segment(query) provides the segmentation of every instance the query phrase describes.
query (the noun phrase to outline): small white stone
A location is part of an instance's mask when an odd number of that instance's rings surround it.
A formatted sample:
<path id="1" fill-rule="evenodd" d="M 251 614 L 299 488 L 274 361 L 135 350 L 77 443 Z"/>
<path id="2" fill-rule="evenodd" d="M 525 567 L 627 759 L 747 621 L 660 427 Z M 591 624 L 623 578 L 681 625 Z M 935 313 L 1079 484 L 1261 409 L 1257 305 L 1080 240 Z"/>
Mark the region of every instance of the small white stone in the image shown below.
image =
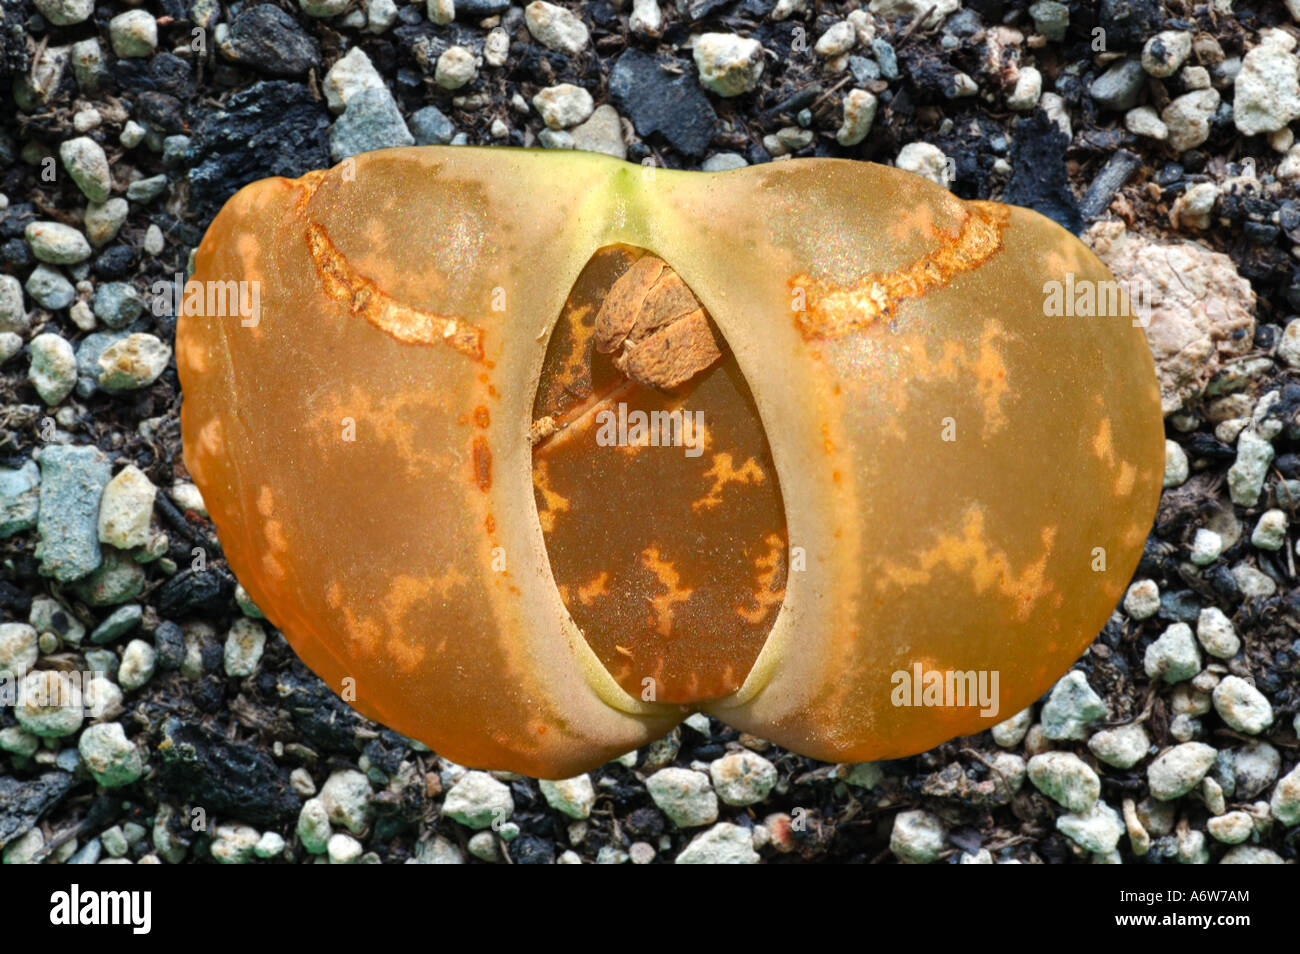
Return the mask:
<path id="1" fill-rule="evenodd" d="M 1017 747 L 1024 738 L 1033 720 L 1033 709 L 1031 705 L 992 727 L 991 733 L 996 744 L 1005 749 L 1011 749 Z"/>
<path id="2" fill-rule="evenodd" d="M 461 46 L 451 46 L 438 57 L 435 72 L 435 82 L 444 89 L 453 90 L 459 89 L 473 80 L 477 73 L 477 60 L 471 51 Z"/>
<path id="3" fill-rule="evenodd" d="M 1200 611 L 1197 626 L 1197 638 L 1208 654 L 1215 657 L 1225 659 L 1233 657 L 1239 652 L 1241 643 L 1230 620 L 1222 611 L 1215 607 L 1208 607 Z"/>
<path id="4" fill-rule="evenodd" d="M 1166 141 L 1170 132 L 1154 108 L 1149 106 L 1140 106 L 1126 111 L 1124 120 L 1126 129 L 1135 135 L 1143 136 L 1158 141 Z"/>
<path id="5" fill-rule="evenodd" d="M 814 46 L 814 52 L 818 55 L 828 59 L 846 53 L 856 45 L 857 33 L 853 25 L 846 20 L 842 20 L 832 25 L 820 36 Z"/>
<path id="6" fill-rule="evenodd" d="M 1220 557 L 1223 547 L 1223 543 L 1221 535 L 1214 531 L 1200 527 L 1195 533 L 1189 557 L 1192 563 L 1198 566 L 1207 566 L 1213 563 Z"/>
<path id="7" fill-rule="evenodd" d="M 694 39 L 693 56 L 702 86 L 723 97 L 737 96 L 754 89 L 763 73 L 764 67 L 763 48 L 757 40 L 728 33 L 704 33 Z"/>
<path id="8" fill-rule="evenodd" d="M 1238 731 L 1254 735 L 1271 726 L 1273 721 L 1273 709 L 1267 698 L 1249 682 L 1234 674 L 1223 679 L 1214 690 L 1212 696 L 1215 709 L 1229 726 Z"/>
<path id="9" fill-rule="evenodd" d="M 427 0 L 426 11 L 428 18 L 431 22 L 441 25 L 451 24 L 455 17 L 455 11 L 454 0 Z"/>
<path id="10" fill-rule="evenodd" d="M 586 121 L 593 113 L 594 105 L 591 95 L 583 88 L 565 83 L 543 89 L 533 97 L 532 103 L 542 117 L 548 128 L 556 130 L 572 128 Z"/>
<path id="11" fill-rule="evenodd" d="M 77 371 L 75 353 L 70 343 L 56 333 L 45 332 L 35 337 L 29 345 L 31 360 L 28 377 L 41 399 L 49 406 L 57 405 L 69 395 L 76 384 Z"/>
<path id="12" fill-rule="evenodd" d="M 1158 586 L 1152 579 L 1137 580 L 1129 587 L 1122 604 L 1125 612 L 1135 620 L 1143 620 L 1155 616 L 1160 607 L 1160 594 Z"/>
<path id="13" fill-rule="evenodd" d="M 1025 67 L 1020 70 L 1013 92 L 1008 96 L 1007 104 L 1010 109 L 1017 111 L 1028 111 L 1037 107 L 1042 93 L 1042 75 L 1038 70 L 1032 67 Z"/>
<path id="14" fill-rule="evenodd" d="M 485 772 L 469 771 L 464 774 L 449 791 L 444 799 L 443 814 L 472 829 L 484 829 L 494 824 L 501 825 L 514 812 L 514 803 L 509 787 Z"/>
<path id="15" fill-rule="evenodd" d="M 906 145 L 901 149 L 896 160 L 896 168 L 919 175 L 946 188 L 948 187 L 948 157 L 937 147 L 931 144 L 922 142 L 914 142 Z"/>
<path id="16" fill-rule="evenodd" d="M 875 95 L 867 91 L 854 88 L 846 94 L 843 101 L 843 121 L 836 134 L 837 142 L 842 146 L 848 147 L 856 145 L 863 141 L 870 132 L 878 109 L 878 101 Z"/>
<path id="17" fill-rule="evenodd" d="M 937 860 L 946 845 L 946 832 L 940 819 L 931 813 L 921 810 L 899 812 L 895 817 L 890 840 L 890 851 L 904 864 L 930 864 Z"/>
<path id="18" fill-rule="evenodd" d="M 1128 725 L 1098 731 L 1088 740 L 1088 749 L 1101 761 L 1116 768 L 1129 769 L 1145 756 L 1150 744 L 1146 731 L 1140 723 L 1132 723 Z"/>
<path id="19" fill-rule="evenodd" d="M 1260 549 L 1277 552 L 1282 549 L 1285 543 L 1288 524 L 1286 513 L 1279 509 L 1270 509 L 1261 516 L 1251 536 L 1252 545 Z"/>
<path id="20" fill-rule="evenodd" d="M 744 806 L 762 801 L 771 791 L 777 780 L 777 770 L 770 761 L 749 750 L 743 750 L 730 753 L 712 762 L 709 769 L 711 780 L 719 798 L 729 805 Z"/>
<path id="21" fill-rule="evenodd" d="M 629 18 L 629 28 L 633 33 L 650 37 L 657 37 L 661 35 L 663 18 L 661 11 L 656 0 L 633 0 L 631 14 Z"/>
<path id="22" fill-rule="evenodd" d="M 718 808 L 718 799 L 710 784 L 710 778 L 701 772 L 675 767 L 660 769 L 647 779 L 646 786 L 651 797 L 660 810 L 679 828 L 692 827 L 711 824 L 717 820 Z"/>
<path id="23" fill-rule="evenodd" d="M 1189 625 L 1184 623 L 1175 623 L 1168 627 L 1164 633 L 1147 647 L 1144 658 L 1144 669 L 1147 676 L 1152 679 L 1160 678 L 1167 683 L 1175 683 L 1191 679 L 1202 669 L 1202 662 L 1199 650 Z"/>
<path id="24" fill-rule="evenodd" d="M 1169 801 L 1182 796 L 1196 788 L 1214 763 L 1217 753 L 1211 746 L 1198 742 L 1187 742 L 1171 748 L 1152 762 L 1148 768 L 1148 781 L 1152 797 L 1160 801 Z"/>
<path id="25" fill-rule="evenodd" d="M 586 773 L 572 778 L 558 781 L 540 780 L 539 785 L 541 792 L 550 806 L 575 819 L 588 818 L 595 803 L 596 795 L 591 779 Z"/>
<path id="26" fill-rule="evenodd" d="M 535 0 L 525 8 L 525 24 L 531 35 L 544 46 L 551 50 L 572 54 L 582 52 L 590 43 L 590 31 L 579 17 L 567 9 L 541 0 Z"/>
<path id="27" fill-rule="evenodd" d="M 140 639 L 135 639 L 130 641 L 124 650 L 118 672 L 118 682 L 125 691 L 133 691 L 145 685 L 155 672 L 156 652 L 151 644 Z"/>
<path id="28" fill-rule="evenodd" d="M 336 61 L 325 75 L 321 85 L 329 108 L 334 114 L 341 114 L 352 97 L 363 90 L 386 88 L 383 80 L 364 51 L 359 47 L 355 47 Z"/>
<path id="29" fill-rule="evenodd" d="M 112 18 L 109 23 L 110 42 L 116 55 L 121 58 L 139 58 L 151 56 L 157 46 L 157 23 L 153 15 L 144 10 L 136 9 L 120 14 Z"/>
<path id="30" fill-rule="evenodd" d="M 224 668 L 227 675 L 236 678 L 244 678 L 254 674 L 264 651 L 266 637 L 263 629 L 257 622 L 246 617 L 241 617 L 231 627 L 226 636 L 223 655 Z"/>
<path id="31" fill-rule="evenodd" d="M 761 858 L 753 848 L 753 837 L 747 829 L 731 823 L 723 822 L 715 825 L 707 831 L 695 837 L 691 842 L 674 860 L 674 864 L 757 864 Z"/>
<path id="32" fill-rule="evenodd" d="M 331 864 L 353 864 L 362 856 L 363 848 L 360 842 L 350 835 L 345 833 L 336 833 L 330 837 L 327 846 L 328 857 Z"/>
<path id="33" fill-rule="evenodd" d="M 105 487 L 101 498 L 98 521 L 98 534 L 101 542 L 123 550 L 144 546 L 148 540 L 156 489 L 147 476 L 134 465 L 126 465 Z"/>

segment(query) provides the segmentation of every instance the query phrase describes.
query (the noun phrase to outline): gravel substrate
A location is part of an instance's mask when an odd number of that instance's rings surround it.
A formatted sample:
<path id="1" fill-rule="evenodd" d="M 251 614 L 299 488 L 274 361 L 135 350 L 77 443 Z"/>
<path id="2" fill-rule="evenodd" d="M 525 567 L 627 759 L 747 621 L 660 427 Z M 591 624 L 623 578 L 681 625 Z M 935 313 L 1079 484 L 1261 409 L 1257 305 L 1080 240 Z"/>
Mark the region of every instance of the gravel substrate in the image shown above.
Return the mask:
<path id="1" fill-rule="evenodd" d="M 1293 524 L 1300 495 L 1300 124 L 1300 3 L 1295 0 L 883 0 L 812 5 L 804 0 L 684 0 L 512 5 L 509 0 L 304 0 L 297 2 L 2 0 L 0 27 L 0 684 L 27 689 L 27 701 L 0 707 L 0 843 L 5 863 L 903 862 L 910 863 L 1287 863 L 1300 852 L 1300 582 Z M 1133 585 L 1093 645 L 1041 702 L 985 733 L 894 763 L 818 764 L 696 715 L 661 741 L 582 777 L 553 783 L 465 769 L 355 714 L 304 667 L 235 582 L 181 459 L 172 288 L 213 214 L 240 185 L 270 175 L 296 176 L 370 149 L 417 143 L 582 148 L 674 168 L 718 170 L 809 155 L 892 163 L 948 185 L 957 195 L 1029 205 L 1085 238 L 1119 277 L 1143 277 L 1152 291 L 1150 329 L 1168 428 L 1166 490 Z M 69 690 L 83 671 L 100 671 L 78 706 L 42 706 L 37 694 Z"/>

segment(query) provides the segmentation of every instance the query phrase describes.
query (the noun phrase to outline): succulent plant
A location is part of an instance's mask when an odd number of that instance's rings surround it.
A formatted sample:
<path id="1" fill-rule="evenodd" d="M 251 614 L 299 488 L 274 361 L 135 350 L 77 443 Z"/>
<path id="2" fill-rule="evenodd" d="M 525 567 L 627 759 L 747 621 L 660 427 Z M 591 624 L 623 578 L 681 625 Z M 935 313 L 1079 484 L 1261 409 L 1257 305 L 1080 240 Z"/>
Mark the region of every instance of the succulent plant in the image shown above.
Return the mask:
<path id="1" fill-rule="evenodd" d="M 715 174 L 651 170 L 587 153 L 431 147 L 377 151 L 297 180 L 267 179 L 242 189 L 218 215 L 199 248 L 177 335 L 186 464 L 209 507 L 231 568 L 306 663 L 359 710 L 463 764 L 565 778 L 648 742 L 697 709 L 808 756 L 844 762 L 901 757 L 1007 718 L 1043 693 L 1090 643 L 1122 595 L 1141 553 L 1160 493 L 1165 445 L 1153 360 L 1124 300 L 1097 293 L 1091 313 L 1050 314 L 1050 293 L 1109 290 L 1114 279 L 1078 240 L 1045 218 L 1021 208 L 959 200 L 940 187 L 892 168 L 838 160 L 798 160 Z M 994 674 L 992 701 L 978 696 L 976 674 Z"/>

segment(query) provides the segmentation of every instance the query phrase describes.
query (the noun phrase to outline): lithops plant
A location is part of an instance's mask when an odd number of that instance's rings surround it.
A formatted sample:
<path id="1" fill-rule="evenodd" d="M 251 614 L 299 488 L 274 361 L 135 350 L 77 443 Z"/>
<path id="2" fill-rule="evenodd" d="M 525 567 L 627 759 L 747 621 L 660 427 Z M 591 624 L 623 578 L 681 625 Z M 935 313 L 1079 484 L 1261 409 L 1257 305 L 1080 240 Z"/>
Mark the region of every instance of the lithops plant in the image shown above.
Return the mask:
<path id="1" fill-rule="evenodd" d="M 186 465 L 203 493 L 233 571 L 307 664 L 364 713 L 464 764 L 563 778 L 649 742 L 697 709 L 808 756 L 848 762 L 905 756 L 1006 718 L 1045 692 L 1095 636 L 1128 584 L 1159 500 L 1164 448 L 1157 381 L 1142 331 L 1114 295 L 1092 311 L 1046 307 L 1053 289 L 1111 288 L 1112 276 L 1078 240 L 1033 211 L 959 199 L 934 184 L 887 167 L 836 160 L 799 160 L 716 174 L 645 169 L 597 155 L 462 147 L 382 150 L 297 180 L 267 179 L 241 190 L 217 216 L 198 251 L 177 334 Z M 950 695 L 976 673 L 997 674 L 993 704 Z"/>

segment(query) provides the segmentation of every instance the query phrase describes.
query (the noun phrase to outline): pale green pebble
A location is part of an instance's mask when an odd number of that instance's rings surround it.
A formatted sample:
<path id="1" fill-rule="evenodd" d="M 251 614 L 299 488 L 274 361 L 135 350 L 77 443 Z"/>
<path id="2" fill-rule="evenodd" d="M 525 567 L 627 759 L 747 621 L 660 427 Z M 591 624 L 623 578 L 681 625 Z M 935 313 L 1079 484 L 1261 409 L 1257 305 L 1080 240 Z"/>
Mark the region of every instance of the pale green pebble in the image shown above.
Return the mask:
<path id="1" fill-rule="evenodd" d="M 1125 826 L 1118 813 L 1103 801 L 1098 800 L 1087 812 L 1065 814 L 1057 817 L 1056 828 L 1083 848 L 1093 853 L 1106 854 L 1115 850 L 1120 838 L 1125 832 Z"/>
<path id="2" fill-rule="evenodd" d="M 120 607 L 114 611 L 107 617 L 91 632 L 89 640 L 92 644 L 100 645 L 112 642 L 134 629 L 139 625 L 143 618 L 143 608 L 138 604 L 129 604 Z"/>
<path id="3" fill-rule="evenodd" d="M 105 545 L 101 550 L 102 561 L 99 567 L 90 574 L 72 584 L 71 589 L 73 594 L 91 606 L 111 606 L 135 600 L 143 591 L 145 584 L 145 572 L 128 554 Z"/>
<path id="4" fill-rule="evenodd" d="M 146 253 L 152 256 L 157 256 L 163 252 L 165 248 L 165 241 L 163 233 L 158 225 L 152 223 L 148 226 L 143 242 L 143 247 Z"/>
<path id="5" fill-rule="evenodd" d="M 146 203 L 156 198 L 165 191 L 167 184 L 167 174 L 160 174 L 155 176 L 131 182 L 127 189 L 127 198 L 133 202 Z"/>
<path id="6" fill-rule="evenodd" d="M 145 10 L 129 10 L 112 18 L 109 23 L 110 42 L 116 55 L 121 58 L 140 58 L 150 56 L 158 46 L 157 23 L 153 15 Z"/>
<path id="7" fill-rule="evenodd" d="M 91 255 L 91 247 L 84 233 L 63 223 L 48 221 L 29 222 L 24 231 L 24 235 L 34 257 L 40 262 L 57 265 L 71 265 L 86 261 Z"/>
<path id="8" fill-rule="evenodd" d="M 1151 796 L 1160 801 L 1169 801 L 1187 794 L 1199 784 L 1214 763 L 1217 753 L 1211 746 L 1197 742 L 1187 742 L 1172 748 L 1153 761 L 1147 771 Z"/>
<path id="9" fill-rule="evenodd" d="M 873 762 L 864 762 L 841 767 L 843 780 L 848 784 L 870 790 L 876 787 L 883 779 L 884 773 L 880 766 Z"/>
<path id="10" fill-rule="evenodd" d="M 13 622 L 0 624 L 0 674 L 10 674 L 15 677 L 24 677 L 37 662 L 40 654 L 37 630 L 26 623 Z"/>
<path id="11" fill-rule="evenodd" d="M 1193 678 L 1202 669 L 1202 661 L 1197 643 L 1188 624 L 1184 623 L 1175 623 L 1147 647 L 1144 657 L 1144 671 L 1150 679 L 1162 678 L 1164 682 L 1172 684 Z"/>
<path id="12" fill-rule="evenodd" d="M 124 650 L 119 668 L 118 682 L 125 691 L 131 691 L 144 687 L 155 672 L 156 652 L 152 644 L 136 638 L 130 642 Z"/>
<path id="13" fill-rule="evenodd" d="M 904 864 L 930 864 L 937 860 L 946 845 L 947 834 L 940 819 L 931 813 L 921 810 L 899 812 L 895 817 L 889 845 L 891 852 Z"/>
<path id="14" fill-rule="evenodd" d="M 1076 669 L 1068 673 L 1057 682 L 1041 711 L 1040 718 L 1044 735 L 1051 740 L 1081 740 L 1087 737 L 1089 725 L 1107 716 L 1107 710 L 1103 701 L 1091 687 L 1082 671 Z"/>
<path id="15" fill-rule="evenodd" d="M 127 738 L 120 723 L 108 722 L 90 726 L 82 733 L 78 743 L 78 751 L 84 764 L 98 783 L 109 789 L 128 785 L 140 778 L 144 771 L 144 764 L 138 748 Z"/>
<path id="16" fill-rule="evenodd" d="M 1214 531 L 1203 528 L 1197 530 L 1193 540 L 1190 555 L 1191 562 L 1198 566 L 1207 566 L 1215 562 L 1221 555 L 1223 548 L 1223 543 L 1221 535 Z"/>
<path id="17" fill-rule="evenodd" d="M 1241 644 L 1230 619 L 1217 607 L 1207 607 L 1199 613 L 1197 627 L 1197 639 L 1208 654 L 1215 657 L 1225 659 L 1235 656 L 1240 649 Z"/>
<path id="18" fill-rule="evenodd" d="M 549 805 L 568 816 L 577 819 L 589 817 L 595 802 L 595 790 L 589 776 L 585 774 L 573 778 L 555 781 L 541 780 L 539 784 L 541 792 Z"/>
<path id="19" fill-rule="evenodd" d="M 39 747 L 40 741 L 38 737 L 16 725 L 0 729 L 0 749 L 16 755 L 27 757 L 33 756 Z"/>
<path id="20" fill-rule="evenodd" d="M 219 862 L 225 864 L 244 864 L 249 861 L 260 838 L 260 833 L 250 826 L 240 823 L 228 823 L 216 826 L 216 837 L 211 848 L 212 856 Z"/>
<path id="21" fill-rule="evenodd" d="M 124 126 L 119 138 L 119 143 L 128 149 L 133 148 L 143 141 L 146 132 L 145 128 L 134 120 L 129 120 Z"/>
<path id="22" fill-rule="evenodd" d="M 84 710 L 73 683 L 65 672 L 53 670 L 35 670 L 27 674 L 22 684 L 19 702 L 13 709 L 18 724 L 33 734 L 43 738 L 62 738 L 73 734 L 80 728 L 84 718 Z"/>
<path id="23" fill-rule="evenodd" d="M 100 836 L 100 842 L 105 852 L 112 857 L 117 858 L 123 857 L 129 851 L 129 845 L 120 826 L 114 825 L 102 832 Z"/>
<path id="24" fill-rule="evenodd" d="M 3 854 L 3 864 L 34 864 L 45 845 L 44 836 L 40 828 L 32 828 L 24 834 L 6 845 Z"/>
<path id="25" fill-rule="evenodd" d="M 495 833 L 487 831 L 480 831 L 471 837 L 466 845 L 471 855 L 484 861 L 496 862 L 501 860 L 500 846 Z"/>
<path id="26" fill-rule="evenodd" d="M 98 648 L 85 651 L 84 657 L 90 671 L 102 673 L 111 678 L 116 678 L 119 666 L 117 654 L 107 648 Z"/>
<path id="27" fill-rule="evenodd" d="M 1125 612 L 1133 619 L 1138 620 L 1150 618 L 1158 612 L 1160 605 L 1160 594 L 1158 586 L 1153 580 L 1145 579 L 1134 582 L 1127 591 L 1122 604 Z"/>
<path id="28" fill-rule="evenodd" d="M 1256 846 L 1240 845 L 1229 850 L 1220 860 L 1219 864 L 1286 864 L 1282 857 L 1272 850 Z"/>
<path id="29" fill-rule="evenodd" d="M 345 833 L 335 833 L 329 840 L 327 846 L 328 857 L 331 864 L 353 864 L 362 856 L 363 846 L 353 837 Z"/>
<path id="30" fill-rule="evenodd" d="M 1101 761 L 1116 768 L 1129 769 L 1144 757 L 1149 747 L 1149 739 L 1145 730 L 1139 722 L 1128 725 L 1109 729 L 1104 729 L 1094 734 L 1088 741 L 1088 749 Z"/>
<path id="31" fill-rule="evenodd" d="M 1252 735 L 1258 734 L 1273 724 L 1273 711 L 1269 700 L 1252 684 L 1238 676 L 1230 675 L 1219 682 L 1212 694 L 1214 707 L 1220 716 L 1232 729 Z"/>
<path id="32" fill-rule="evenodd" d="M 1033 707 L 1029 706 L 997 724 L 990 730 L 995 743 L 1003 748 L 1010 749 L 1019 745 L 1027 733 L 1032 723 L 1033 717 Z"/>
<path id="33" fill-rule="evenodd" d="M 1256 548 L 1275 552 L 1281 550 L 1285 542 L 1288 525 L 1286 514 L 1281 509 L 1270 509 L 1261 516 L 1251 536 L 1251 542 Z"/>
<path id="34" fill-rule="evenodd" d="M 1090 766 L 1073 753 L 1053 751 L 1034 756 L 1028 761 L 1027 772 L 1031 783 L 1041 792 L 1075 814 L 1088 811 L 1100 796 L 1100 779 Z"/>
<path id="35" fill-rule="evenodd" d="M 251 676 L 256 671 L 265 647 L 265 632 L 256 621 L 246 618 L 241 618 L 234 623 L 227 634 L 224 646 L 224 665 L 227 676 L 238 678 Z"/>
<path id="36" fill-rule="evenodd" d="M 100 247 L 109 243 L 117 236 L 129 213 L 129 202 L 121 197 L 113 197 L 102 203 L 89 203 L 83 216 L 83 223 L 87 237 L 93 246 Z"/>
<path id="37" fill-rule="evenodd" d="M 258 858 L 265 859 L 277 857 L 283 853 L 285 846 L 284 838 L 276 832 L 269 831 L 262 834 L 254 848 L 254 852 Z"/>
<path id="38" fill-rule="evenodd" d="M 296 828 L 296 833 L 305 850 L 312 854 L 324 854 L 333 832 L 324 803 L 318 798 L 309 798 L 302 804 Z"/>
<path id="39" fill-rule="evenodd" d="M 93 202 L 105 202 L 109 196 L 112 186 L 112 180 L 108 161 L 103 149 L 93 138 L 83 136 L 68 140 L 60 144 L 59 153 L 64 168 L 87 199 Z"/>
<path id="40" fill-rule="evenodd" d="M 31 360 L 28 378 L 45 404 L 51 406 L 59 404 L 70 394 L 76 383 L 76 368 L 75 353 L 70 343 L 56 333 L 44 333 L 34 337 L 29 346 Z"/>
<path id="41" fill-rule="evenodd" d="M 0 333 L 0 366 L 10 360 L 20 352 L 23 346 L 23 338 L 15 332 L 5 331 Z"/>
<path id="42" fill-rule="evenodd" d="M 473 829 L 485 829 L 495 822 L 499 825 L 505 822 L 514 811 L 514 803 L 509 787 L 482 771 L 469 771 L 464 774 L 447 793 L 443 807 L 443 814 Z"/>
<path id="43" fill-rule="evenodd" d="M 236 585 L 235 596 L 236 604 L 244 615 L 254 620 L 263 620 L 266 618 L 240 583 Z"/>
<path id="44" fill-rule="evenodd" d="M 1247 840 L 1254 830 L 1254 822 L 1252 816 L 1247 812 L 1238 810 L 1210 818 L 1206 824 L 1206 831 L 1217 841 L 1227 844 L 1239 844 Z"/>

